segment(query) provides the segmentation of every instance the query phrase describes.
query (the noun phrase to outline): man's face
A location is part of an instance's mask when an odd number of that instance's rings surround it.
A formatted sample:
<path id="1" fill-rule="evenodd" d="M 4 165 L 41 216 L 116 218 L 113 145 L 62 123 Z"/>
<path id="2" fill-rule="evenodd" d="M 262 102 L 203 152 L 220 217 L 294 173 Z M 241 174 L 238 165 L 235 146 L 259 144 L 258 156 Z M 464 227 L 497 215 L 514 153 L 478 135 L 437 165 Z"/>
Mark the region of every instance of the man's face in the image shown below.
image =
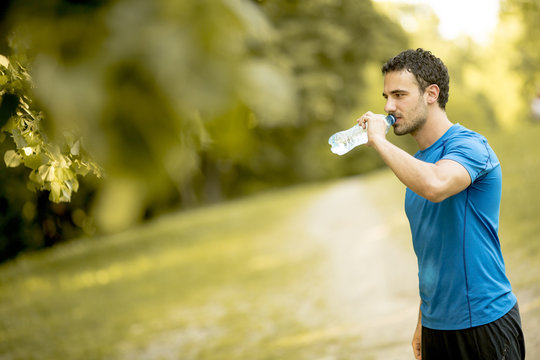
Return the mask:
<path id="1" fill-rule="evenodd" d="M 423 126 L 427 119 L 428 113 L 428 108 L 425 93 L 421 93 L 416 79 L 412 73 L 403 69 L 402 71 L 395 71 L 386 73 L 384 79 L 384 86 L 383 95 L 386 99 L 385 112 L 394 115 L 396 119 L 394 126 L 394 133 L 397 135 L 414 134 Z"/>

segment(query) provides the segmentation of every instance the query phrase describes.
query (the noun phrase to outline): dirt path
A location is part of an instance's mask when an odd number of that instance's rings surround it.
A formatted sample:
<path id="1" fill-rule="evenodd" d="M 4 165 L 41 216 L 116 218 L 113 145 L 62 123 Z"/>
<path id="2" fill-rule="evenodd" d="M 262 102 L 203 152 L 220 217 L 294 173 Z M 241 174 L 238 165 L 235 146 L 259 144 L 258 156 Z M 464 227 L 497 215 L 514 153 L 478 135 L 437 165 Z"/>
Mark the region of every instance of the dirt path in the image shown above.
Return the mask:
<path id="1" fill-rule="evenodd" d="M 402 208 L 403 187 L 387 176 L 376 175 L 368 178 L 353 178 L 335 184 L 313 202 L 299 220 L 304 222 L 310 238 L 322 244 L 327 253 L 327 282 L 332 289 L 332 299 L 343 318 L 359 336 L 364 358 L 379 359 L 413 359 L 410 342 L 417 317 L 418 306 L 417 283 L 417 266 L 410 242 L 409 228 Z M 367 192 L 375 186 L 365 186 L 366 181 L 375 184 L 380 191 L 379 195 Z"/>

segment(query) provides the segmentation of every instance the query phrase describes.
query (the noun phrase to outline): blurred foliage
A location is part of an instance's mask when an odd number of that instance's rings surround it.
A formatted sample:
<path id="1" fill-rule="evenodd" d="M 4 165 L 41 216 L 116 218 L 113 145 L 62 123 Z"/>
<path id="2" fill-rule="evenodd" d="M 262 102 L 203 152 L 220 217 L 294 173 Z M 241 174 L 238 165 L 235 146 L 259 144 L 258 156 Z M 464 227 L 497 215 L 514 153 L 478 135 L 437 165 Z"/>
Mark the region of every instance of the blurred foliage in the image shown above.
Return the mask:
<path id="1" fill-rule="evenodd" d="M 501 13 L 503 18 L 516 18 L 518 19 L 521 30 L 516 46 L 519 50 L 519 56 L 515 58 L 515 67 L 524 74 L 524 83 L 523 90 L 525 96 L 530 97 L 540 93 L 540 44 L 538 40 L 540 37 L 540 28 L 537 21 L 540 17 L 540 0 L 501 0 Z"/>
<path id="2" fill-rule="evenodd" d="M 0 94 L 1 98 L 0 107 L 0 142 L 4 142 L 7 132 L 13 140 L 15 148 L 4 152 L 4 161 L 7 167 L 16 167 L 23 164 L 32 170 L 29 176 L 28 187 L 32 190 L 49 190 L 49 199 L 53 202 L 70 202 L 72 193 L 77 191 L 79 186 L 77 175 L 85 175 L 91 171 L 97 176 L 101 176 L 101 169 L 82 151 L 80 139 L 76 139 L 68 133 L 62 147 L 49 141 L 43 133 L 41 125 L 42 117 L 41 113 L 34 108 L 31 100 L 27 95 L 31 86 L 31 79 L 25 68 L 17 61 L 10 61 L 0 54 Z"/>
<path id="3" fill-rule="evenodd" d="M 400 27 L 375 11 L 370 1 L 334 1 L 318 0 L 307 3 L 300 1 L 262 1 L 262 9 L 268 16 L 278 32 L 280 40 L 272 44 L 268 51 L 291 69 L 298 91 L 298 116 L 295 123 L 280 127 L 258 129 L 261 138 L 272 139 L 270 147 L 261 148 L 263 160 L 273 158 L 267 155 L 269 151 L 286 156 L 289 160 L 289 166 L 283 168 L 283 163 L 265 163 L 255 175 L 261 178 L 275 173 L 275 181 L 285 180 L 300 181 L 313 180 L 368 171 L 381 165 L 379 158 L 371 152 L 361 152 L 355 155 L 359 160 L 352 169 L 349 161 L 341 161 L 329 152 L 326 140 L 331 133 L 353 126 L 359 103 L 372 89 L 368 89 L 365 69 L 373 62 L 380 64 L 407 46 L 407 38 Z M 382 108 L 374 108 L 372 104 L 367 104 L 360 114 L 368 110 L 383 112 Z"/>
<path id="4" fill-rule="evenodd" d="M 180 2 L 171 0 L 149 2 L 144 0 L 88 1 L 52 0 L 39 1 L 13 1 L 3 2 L 0 49 L 9 59 L 17 59 L 21 71 L 31 73 L 33 86 L 27 86 L 21 96 L 39 118 L 41 149 L 47 149 L 47 144 L 63 144 L 66 132 L 71 140 L 64 157 L 76 156 L 72 149 L 82 143 L 108 176 L 101 182 L 89 181 L 88 198 L 74 199 L 84 205 L 80 210 L 93 216 L 99 231 L 115 231 L 172 208 L 192 206 L 250 193 L 271 187 L 367 171 L 382 165 L 376 155 L 368 152 L 356 152 L 355 168 L 329 152 L 326 140 L 332 133 L 354 123 L 352 115 L 366 92 L 364 68 L 371 62 L 381 62 L 406 46 L 406 38 L 398 25 L 376 12 L 369 1 L 287 1 L 265 2 L 225 0 Z M 23 161 L 26 145 L 6 157 L 9 166 Z M 67 195 L 55 187 L 47 186 L 53 200 L 67 200 Z M 31 179 L 47 181 L 50 171 L 38 168 Z M 75 191 L 76 170 L 62 182 L 70 181 Z M 75 166 L 76 160 L 68 159 L 65 166 Z M 57 150 L 51 156 L 61 156 Z"/>
<path id="5" fill-rule="evenodd" d="M 382 113 L 380 64 L 407 46 L 429 48 L 447 64 L 451 75 L 450 100 L 447 109 L 450 119 L 476 130 L 506 128 L 520 121 L 528 99 L 519 94 L 520 86 L 531 89 L 538 73 L 534 37 L 520 37 L 521 48 L 514 47 L 517 37 L 534 33 L 534 13 L 539 9 L 535 1 L 505 0 L 499 28 L 491 45 L 480 47 L 467 37 L 447 42 L 438 35 L 438 19 L 428 6 L 378 3 L 375 9 L 370 1 L 238 1 L 232 0 L 176 2 L 172 0 L 146 1 L 142 0 L 90 1 L 50 0 L 40 1 L 3 1 L 0 14 L 0 51 L 12 61 L 2 58 L 0 85 L 2 94 L 1 123 L 8 135 L 2 153 L 7 166 L 24 165 L 30 168 L 5 170 L 21 184 L 28 178 L 35 189 L 45 189 L 52 201 L 73 200 L 63 207 L 66 214 L 65 226 L 80 232 L 62 231 L 63 221 L 58 219 L 54 238 L 72 234 L 116 231 L 171 209 L 192 207 L 279 186 L 367 172 L 383 165 L 376 153 L 361 149 L 339 158 L 329 152 L 326 140 L 330 134 L 351 126 L 358 115 L 368 110 Z M 14 192 L 5 191 L 3 200 L 10 204 L 10 214 L 36 226 L 35 234 L 46 233 L 37 215 L 24 218 L 23 209 L 38 208 L 39 195 L 17 200 Z M 81 143 L 106 172 L 106 179 L 85 178 L 83 190 L 76 175 L 90 170 L 99 174 L 98 167 L 81 148 Z M 389 133 L 390 140 L 412 153 L 416 148 L 410 137 L 396 137 Z M 55 216 L 54 206 L 49 205 L 49 215 Z M 35 244 L 48 243 L 44 235 Z M 70 196 L 79 186 L 81 194 Z"/>
<path id="6" fill-rule="evenodd" d="M 64 240 L 78 236 L 82 233 L 92 234 L 95 230 L 92 220 L 81 200 L 90 198 L 89 187 L 82 185 L 78 195 L 73 197 L 71 202 L 56 203 L 49 201 L 47 192 L 30 192 L 24 184 L 32 170 L 22 166 L 8 170 L 4 169 L 0 172 L 0 260 L 12 258 L 22 251 L 27 250 L 34 250 L 53 245 Z M 0 144 L 0 154 L 11 150 L 15 144 L 6 140 Z"/>

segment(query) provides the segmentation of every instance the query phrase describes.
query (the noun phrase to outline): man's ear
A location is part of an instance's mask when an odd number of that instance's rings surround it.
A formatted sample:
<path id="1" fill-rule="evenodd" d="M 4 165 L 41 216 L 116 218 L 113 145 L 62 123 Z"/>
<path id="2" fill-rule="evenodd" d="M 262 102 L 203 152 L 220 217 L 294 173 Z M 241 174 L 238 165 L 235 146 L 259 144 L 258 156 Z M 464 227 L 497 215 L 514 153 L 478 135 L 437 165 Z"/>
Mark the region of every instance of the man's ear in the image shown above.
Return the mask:
<path id="1" fill-rule="evenodd" d="M 437 84 L 432 84 L 427 87 L 425 91 L 426 97 L 428 104 L 432 104 L 436 102 L 437 102 L 438 96 L 439 98 L 440 89 Z"/>

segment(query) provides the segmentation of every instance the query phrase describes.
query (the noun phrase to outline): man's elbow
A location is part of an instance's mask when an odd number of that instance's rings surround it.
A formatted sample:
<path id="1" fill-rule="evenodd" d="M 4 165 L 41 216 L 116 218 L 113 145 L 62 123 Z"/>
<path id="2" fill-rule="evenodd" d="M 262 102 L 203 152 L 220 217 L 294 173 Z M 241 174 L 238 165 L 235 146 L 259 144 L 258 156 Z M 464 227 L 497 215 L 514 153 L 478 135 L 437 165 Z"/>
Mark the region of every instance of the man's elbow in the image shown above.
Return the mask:
<path id="1" fill-rule="evenodd" d="M 433 203 L 439 203 L 443 201 L 448 198 L 446 196 L 438 195 L 427 195 L 423 197 L 427 198 L 426 199 Z"/>
<path id="2" fill-rule="evenodd" d="M 449 196 L 441 187 L 434 184 L 428 184 L 430 185 L 426 186 L 422 196 L 423 197 L 431 202 L 435 203 L 439 203 L 443 201 L 449 197 Z"/>

